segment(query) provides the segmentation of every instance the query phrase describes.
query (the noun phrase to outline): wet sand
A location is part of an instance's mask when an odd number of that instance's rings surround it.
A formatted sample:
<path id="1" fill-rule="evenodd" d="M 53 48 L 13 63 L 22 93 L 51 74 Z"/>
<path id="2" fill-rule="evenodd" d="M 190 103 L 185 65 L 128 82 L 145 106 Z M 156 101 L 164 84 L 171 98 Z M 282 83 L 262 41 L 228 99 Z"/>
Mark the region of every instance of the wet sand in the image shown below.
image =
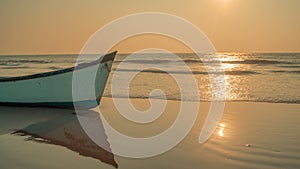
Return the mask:
<path id="1" fill-rule="evenodd" d="M 234 168 L 238 169 L 245 168 L 300 168 L 300 127 L 299 123 L 300 115 L 300 105 L 296 104 L 265 103 L 243 102 L 227 102 L 222 120 L 216 131 L 209 141 L 204 144 L 198 143 L 198 138 L 210 104 L 205 102 L 200 105 L 200 112 L 193 128 L 186 138 L 179 144 L 169 151 L 158 156 L 142 159 L 132 159 L 116 156 L 114 158 L 120 169 L 161 168 L 174 168 L 178 169 L 185 168 L 189 169 L 200 168 L 226 168 L 230 169 Z M 47 144 L 30 140 L 26 140 L 30 136 L 22 136 L 10 134 L 16 129 L 19 130 L 28 128 L 31 125 L 63 117 L 70 116 L 70 112 L 60 109 L 30 108 L 0 107 L 0 168 L 102 168 L 114 168 L 113 166 L 105 163 L 93 157 L 84 156 L 75 151 L 61 145 Z M 121 116 L 114 107 L 111 98 L 103 98 L 101 104 L 100 109 L 107 121 L 117 130 L 130 136 L 139 137 L 148 137 L 160 133 L 172 125 L 178 113 L 180 102 L 176 101 L 168 101 L 167 108 L 161 117 L 155 121 L 148 124 L 141 125 L 128 121 Z M 132 99 L 133 105 L 140 110 L 146 110 L 149 106 L 149 102 L 144 99 Z M 108 134 L 108 142 L 111 139 Z M 53 139 L 56 135 L 52 135 Z"/>

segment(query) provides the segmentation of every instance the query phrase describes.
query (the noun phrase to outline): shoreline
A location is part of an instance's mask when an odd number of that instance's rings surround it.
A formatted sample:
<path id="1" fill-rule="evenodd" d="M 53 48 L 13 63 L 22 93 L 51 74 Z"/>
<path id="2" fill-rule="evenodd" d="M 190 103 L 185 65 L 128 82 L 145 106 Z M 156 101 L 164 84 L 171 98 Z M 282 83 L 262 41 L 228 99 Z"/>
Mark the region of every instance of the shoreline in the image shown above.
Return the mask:
<path id="1" fill-rule="evenodd" d="M 222 101 L 223 100 L 219 101 L 215 101 L 217 102 L 232 103 L 263 103 L 268 103 L 273 104 L 271 103 L 278 104 L 292 104 L 299 105 L 300 103 L 300 101 L 280 101 L 276 102 L 268 101 L 261 101 L 245 100 L 228 100 Z M 212 102 L 214 101 L 202 100 L 196 101 L 188 100 L 185 102 L 200 102 L 207 103 Z M 150 98 L 146 97 L 130 97 L 130 99 L 138 99 L 147 100 Z M 167 101 L 180 101 L 182 100 L 172 99 L 166 99 L 166 100 Z M 110 96 L 102 96 L 102 98 L 112 99 L 112 97 Z M 115 97 L 115 99 L 126 99 L 126 97 Z M 152 98 L 150 99 L 164 100 L 165 100 L 165 99 L 156 98 Z"/>

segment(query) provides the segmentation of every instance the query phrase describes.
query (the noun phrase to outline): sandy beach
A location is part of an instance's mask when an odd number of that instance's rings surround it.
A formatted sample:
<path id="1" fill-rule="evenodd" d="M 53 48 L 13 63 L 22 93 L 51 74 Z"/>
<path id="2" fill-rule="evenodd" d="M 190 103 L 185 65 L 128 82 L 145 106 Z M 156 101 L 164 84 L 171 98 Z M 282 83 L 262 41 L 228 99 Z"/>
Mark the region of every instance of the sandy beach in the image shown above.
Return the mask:
<path id="1" fill-rule="evenodd" d="M 284 168 L 295 169 L 300 167 L 300 147 L 299 143 L 300 137 L 300 127 L 298 121 L 300 117 L 299 111 L 300 105 L 296 104 L 264 103 L 242 102 L 227 102 L 225 109 L 224 114 L 219 126 L 212 137 L 204 144 L 198 143 L 198 138 L 209 107 L 209 102 L 201 102 L 200 107 L 199 114 L 195 124 L 188 136 L 179 144 L 169 151 L 158 156 L 141 159 L 132 159 L 116 156 L 114 158 L 120 169 L 157 168 L 226 168 L 230 169 L 235 168 L 239 169 L 244 168 Z M 64 146 L 27 139 L 31 136 L 23 136 L 12 134 L 13 131 L 25 129 L 32 125 L 41 123 L 54 124 L 58 123 L 59 119 L 64 119 L 72 115 L 72 111 L 60 109 L 37 108 L 0 107 L 0 133 L 0 147 L 1 151 L 0 156 L 0 160 L 1 168 L 103 168 L 114 168 L 113 166 L 93 157 L 84 155 Z M 128 121 L 117 112 L 114 106 L 111 98 L 103 98 L 100 109 L 107 121 L 117 130 L 129 136 L 140 137 L 147 137 L 155 135 L 165 130 L 172 124 L 178 113 L 179 101 L 168 101 L 166 109 L 162 116 L 155 121 L 147 124 L 139 124 Z M 149 106 L 149 102 L 145 99 L 132 99 L 132 103 L 140 110 L 146 110 Z M 48 140 L 57 139 L 55 132 L 49 135 Z M 110 138 L 108 134 L 108 143 Z"/>

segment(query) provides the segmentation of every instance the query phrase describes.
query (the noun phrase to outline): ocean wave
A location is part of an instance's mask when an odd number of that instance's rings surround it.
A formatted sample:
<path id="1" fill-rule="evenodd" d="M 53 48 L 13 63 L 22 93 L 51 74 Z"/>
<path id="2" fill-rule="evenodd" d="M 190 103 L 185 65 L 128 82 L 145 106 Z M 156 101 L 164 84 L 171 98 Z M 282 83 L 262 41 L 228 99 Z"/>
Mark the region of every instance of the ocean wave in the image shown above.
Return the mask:
<path id="1" fill-rule="evenodd" d="M 7 63 L 9 62 L 5 63 L 7 62 L 1 63 L 0 61 L 0 66 L 19 66 L 21 64 L 17 63 Z"/>
<path id="2" fill-rule="evenodd" d="M 0 64 L 4 64 L 8 65 L 14 63 L 33 63 L 42 64 L 53 63 L 53 61 L 36 60 L 2 60 L 0 63 Z"/>
<path id="3" fill-rule="evenodd" d="M 287 66 L 279 66 L 277 67 L 288 68 L 300 68 L 300 66 L 299 65 L 293 66 L 295 65 L 289 65 Z"/>
<path id="4" fill-rule="evenodd" d="M 180 62 L 184 61 L 186 63 L 213 63 L 218 63 L 237 64 L 260 64 L 264 65 L 271 64 L 296 64 L 293 62 L 281 61 L 273 60 L 255 59 L 238 60 L 224 61 L 215 60 L 203 59 L 204 60 L 198 59 L 181 59 L 183 60 L 178 60 L 175 62 Z M 163 60 L 158 59 L 160 60 L 123 60 L 125 61 L 119 60 L 115 61 L 116 63 L 125 62 L 139 64 L 159 64 L 172 62 L 172 60 Z"/>
<path id="5" fill-rule="evenodd" d="M 151 60 L 126 60 L 120 61 L 122 60 L 113 61 L 117 63 L 124 62 L 139 64 L 158 64 L 165 63 L 173 61 L 171 60 L 155 59 Z"/>
<path id="6" fill-rule="evenodd" d="M 257 59 L 251 60 L 252 59 L 247 59 L 245 60 L 239 60 L 225 61 L 221 61 L 222 63 L 233 64 L 256 64 L 260 65 L 260 64 L 264 65 L 273 64 L 295 64 L 291 62 L 282 61 L 270 60 Z"/>
<path id="7" fill-rule="evenodd" d="M 117 69 L 117 71 L 126 72 L 135 72 L 150 73 L 167 74 L 191 74 L 191 73 L 195 75 L 207 75 L 208 73 L 209 72 L 203 71 L 194 71 L 190 72 L 182 71 L 171 71 L 167 72 L 162 70 L 143 70 L 129 69 Z M 260 73 L 253 71 L 224 71 L 225 74 L 228 75 L 245 75 L 256 74 L 260 74 Z M 214 72 L 210 72 L 210 74 L 223 74 L 223 72 Z M 116 69 L 113 70 L 116 71 Z"/>
<path id="8" fill-rule="evenodd" d="M 258 100 L 253 99 L 249 99 L 231 100 L 230 99 L 224 100 L 212 100 L 200 98 L 199 100 L 183 100 L 179 98 L 173 97 L 171 97 L 167 96 L 167 100 L 180 101 L 188 101 L 193 102 L 197 101 L 204 102 L 219 102 L 217 101 L 224 102 L 250 102 L 267 103 L 278 103 L 295 104 L 300 104 L 300 100 L 293 100 L 275 99 L 256 99 Z M 149 96 L 129 96 L 130 99 L 159 99 L 166 100 L 162 97 L 158 96 L 156 96 L 149 98 Z M 114 98 L 119 98 L 121 99 L 128 98 L 127 96 L 119 95 L 114 95 Z M 113 98 L 111 94 L 104 94 L 103 97 Z"/>
<path id="9" fill-rule="evenodd" d="M 60 67 L 51 66 L 53 67 L 49 67 L 49 69 L 56 70 L 64 69 Z"/>
<path id="10" fill-rule="evenodd" d="M 30 68 L 32 67 L 26 66 L 14 66 L 12 67 L 0 67 L 0 69 L 25 69 Z"/>
<path id="11" fill-rule="evenodd" d="M 293 71 L 279 70 L 274 70 L 270 72 L 277 73 L 285 73 L 296 74 L 300 74 L 300 71 Z"/>
<path id="12" fill-rule="evenodd" d="M 252 60 L 246 59 L 248 60 L 238 61 L 222 61 L 222 63 L 238 64 L 286 64 L 290 62 L 287 62 L 283 61 L 267 60 Z"/>

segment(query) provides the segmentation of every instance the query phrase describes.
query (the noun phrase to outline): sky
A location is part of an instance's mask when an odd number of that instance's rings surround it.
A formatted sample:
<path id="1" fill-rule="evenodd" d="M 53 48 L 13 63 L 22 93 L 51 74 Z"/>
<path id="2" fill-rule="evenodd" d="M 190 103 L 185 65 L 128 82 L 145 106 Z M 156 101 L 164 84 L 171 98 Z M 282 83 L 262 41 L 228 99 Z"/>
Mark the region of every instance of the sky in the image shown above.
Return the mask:
<path id="1" fill-rule="evenodd" d="M 120 17 L 139 12 L 164 12 L 181 17 L 192 23 L 205 33 L 216 48 L 218 52 L 300 52 L 300 0 L 185 0 L 153 0 L 149 1 L 133 0 L 126 0 L 122 1 L 112 0 L 38 0 L 28 0 L 24 1 L 14 0 L 0 0 L 0 54 L 48 54 L 79 53 L 85 43 L 91 35 L 106 24 Z M 146 35 L 144 36 L 132 37 L 119 44 L 114 47 L 121 53 L 133 52 L 145 48 L 161 48 L 175 52 L 186 52 L 190 50 L 180 43 L 170 38 L 152 35 Z"/>

